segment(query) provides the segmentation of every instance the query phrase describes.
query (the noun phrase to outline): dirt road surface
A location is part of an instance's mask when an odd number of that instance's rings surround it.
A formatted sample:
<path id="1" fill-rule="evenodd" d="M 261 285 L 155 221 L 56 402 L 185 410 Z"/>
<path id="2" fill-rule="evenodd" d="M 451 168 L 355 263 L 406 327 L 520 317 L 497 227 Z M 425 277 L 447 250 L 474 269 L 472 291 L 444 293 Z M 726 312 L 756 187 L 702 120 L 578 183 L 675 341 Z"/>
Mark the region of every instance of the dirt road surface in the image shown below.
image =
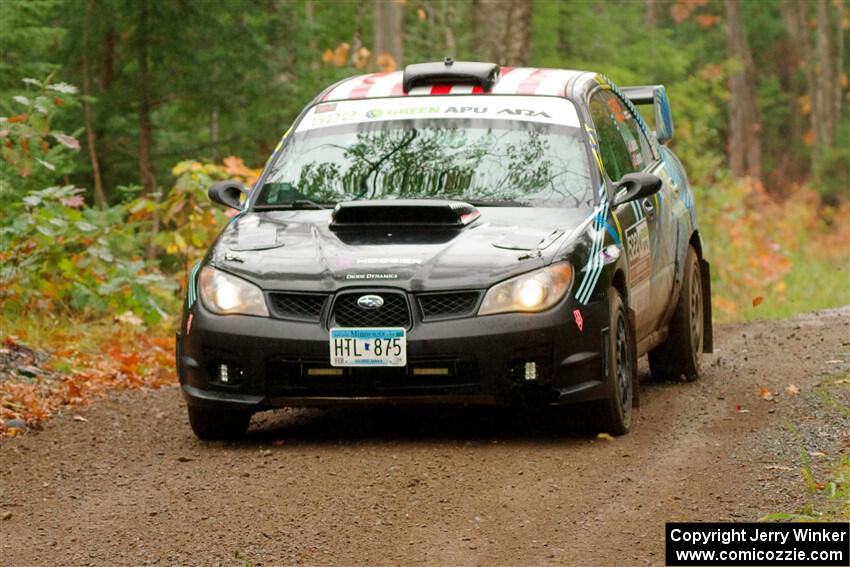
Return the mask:
<path id="1" fill-rule="evenodd" d="M 636 426 L 631 434 L 611 441 L 576 432 L 563 434 L 555 420 L 501 410 L 458 408 L 416 409 L 406 408 L 282 411 L 255 416 L 247 441 L 236 443 L 201 443 L 191 434 L 178 389 L 125 394 L 51 420 L 43 430 L 0 443 L 0 565 L 18 567 L 45 565 L 309 565 L 560 566 L 663 565 L 665 521 L 752 521 L 769 512 L 793 511 L 808 498 L 799 471 L 799 448 L 813 453 L 815 464 L 837 456 L 850 440 L 847 421 L 825 407 L 816 387 L 826 377 L 846 373 L 850 362 L 850 306 L 784 321 L 721 326 L 716 331 L 716 354 L 706 356 L 704 377 L 694 384 L 643 384 Z M 770 401 L 759 398 L 759 384 L 776 396 Z M 800 388 L 799 395 L 785 392 L 790 383 Z"/>

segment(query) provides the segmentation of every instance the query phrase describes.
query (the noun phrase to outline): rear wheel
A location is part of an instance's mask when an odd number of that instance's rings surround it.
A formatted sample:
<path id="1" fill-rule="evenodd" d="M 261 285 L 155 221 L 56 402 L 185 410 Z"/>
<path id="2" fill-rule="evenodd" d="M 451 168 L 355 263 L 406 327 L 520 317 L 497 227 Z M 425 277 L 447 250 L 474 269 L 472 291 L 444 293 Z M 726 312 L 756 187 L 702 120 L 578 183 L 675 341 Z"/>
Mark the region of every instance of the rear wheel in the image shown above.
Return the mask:
<path id="1" fill-rule="evenodd" d="M 618 291 L 612 287 L 609 291 L 609 310 L 610 314 L 608 364 L 607 397 L 600 402 L 597 414 L 597 423 L 601 431 L 616 435 L 622 435 L 629 431 L 631 424 L 636 370 L 633 357 L 634 350 L 633 335 L 622 299 Z"/>
<path id="2" fill-rule="evenodd" d="M 238 439 L 244 436 L 247 430 L 251 416 L 251 412 L 194 406 L 187 406 L 190 424 L 195 435 L 202 440 L 215 440 Z"/>
<path id="3" fill-rule="evenodd" d="M 669 333 L 665 342 L 648 353 L 651 374 L 654 380 L 661 381 L 696 380 L 699 376 L 699 371 L 702 357 L 704 337 L 704 316 L 701 274 L 698 256 L 693 247 L 689 247 L 686 257 L 683 284 L 678 303 L 670 324 Z"/>

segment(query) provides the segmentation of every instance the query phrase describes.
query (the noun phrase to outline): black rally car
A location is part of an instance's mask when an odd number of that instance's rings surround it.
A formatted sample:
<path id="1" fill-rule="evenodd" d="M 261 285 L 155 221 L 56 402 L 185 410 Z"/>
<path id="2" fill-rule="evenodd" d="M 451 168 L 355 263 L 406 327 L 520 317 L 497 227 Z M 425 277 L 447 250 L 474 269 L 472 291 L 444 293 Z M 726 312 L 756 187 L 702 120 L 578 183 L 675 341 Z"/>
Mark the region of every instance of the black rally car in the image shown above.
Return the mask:
<path id="1" fill-rule="evenodd" d="M 253 412 L 274 407 L 383 402 L 505 404 L 519 400 L 539 404 L 592 403 L 600 429 L 619 435 L 630 429 L 638 357 L 648 353 L 652 375 L 664 379 L 696 379 L 702 353 L 711 350 L 710 286 L 691 190 L 681 163 L 665 145 L 674 131 L 664 86 L 617 87 L 599 73 L 504 66 L 448 60 L 347 79 L 327 89 L 305 108 L 277 148 L 250 194 L 235 182 L 218 183 L 209 190 L 212 200 L 240 210 L 191 274 L 177 345 L 177 367 L 193 430 L 202 439 L 243 435 Z M 652 105 L 653 132 L 634 105 Z"/>

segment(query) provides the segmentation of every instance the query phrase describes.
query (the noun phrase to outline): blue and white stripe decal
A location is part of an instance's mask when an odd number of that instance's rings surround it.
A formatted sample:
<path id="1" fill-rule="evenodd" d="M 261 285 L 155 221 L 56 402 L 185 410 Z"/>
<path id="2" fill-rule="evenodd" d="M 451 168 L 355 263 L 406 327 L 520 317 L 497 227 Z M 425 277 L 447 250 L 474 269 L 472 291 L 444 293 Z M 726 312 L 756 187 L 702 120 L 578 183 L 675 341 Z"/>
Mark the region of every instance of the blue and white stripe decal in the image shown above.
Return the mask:
<path id="1" fill-rule="evenodd" d="M 642 116 L 630 99 L 620 90 L 618 86 L 605 76 L 599 75 L 611 90 L 616 93 L 632 115 L 649 142 L 656 150 L 656 153 L 660 147 L 654 134 L 649 129 Z"/>
<path id="2" fill-rule="evenodd" d="M 585 275 L 581 284 L 576 292 L 576 300 L 585 306 L 589 300 L 601 274 L 604 264 L 602 257 L 600 253 L 604 243 L 609 205 L 604 184 L 600 187 L 600 204 L 596 208 L 594 221 L 591 226 L 593 231 L 591 248 L 587 264 L 582 271 Z"/>
<path id="3" fill-rule="evenodd" d="M 187 300 L 188 308 L 192 307 L 197 298 L 197 274 L 201 266 L 200 262 L 194 265 L 190 272 L 187 283 Z"/>

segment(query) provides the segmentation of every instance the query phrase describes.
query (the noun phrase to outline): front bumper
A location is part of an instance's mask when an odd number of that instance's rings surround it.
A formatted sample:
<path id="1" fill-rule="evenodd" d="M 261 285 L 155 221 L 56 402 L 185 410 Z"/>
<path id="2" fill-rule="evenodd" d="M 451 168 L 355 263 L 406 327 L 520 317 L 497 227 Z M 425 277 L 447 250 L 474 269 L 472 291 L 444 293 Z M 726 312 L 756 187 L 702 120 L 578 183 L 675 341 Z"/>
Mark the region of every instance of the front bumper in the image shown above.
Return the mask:
<path id="1" fill-rule="evenodd" d="M 416 321 L 407 334 L 407 368 L 345 369 L 342 376 L 316 375 L 329 368 L 329 331 L 323 324 L 234 315 L 221 316 L 210 313 L 197 300 L 188 312 L 192 321 L 187 333 L 186 317 L 177 339 L 177 370 L 187 404 L 236 408 L 254 411 L 276 407 L 376 403 L 454 403 L 506 405 L 518 401 L 561 403 L 602 398 L 606 370 L 608 302 L 577 306 L 568 297 L 558 306 L 539 314 L 505 314 L 428 322 Z M 526 380 L 525 364 L 534 361 L 537 375 L 534 380 Z M 448 374 L 432 375 L 414 369 L 447 368 Z M 574 309 L 581 309 L 582 329 L 577 326 Z M 221 380 L 221 365 L 227 366 L 227 383 Z"/>

